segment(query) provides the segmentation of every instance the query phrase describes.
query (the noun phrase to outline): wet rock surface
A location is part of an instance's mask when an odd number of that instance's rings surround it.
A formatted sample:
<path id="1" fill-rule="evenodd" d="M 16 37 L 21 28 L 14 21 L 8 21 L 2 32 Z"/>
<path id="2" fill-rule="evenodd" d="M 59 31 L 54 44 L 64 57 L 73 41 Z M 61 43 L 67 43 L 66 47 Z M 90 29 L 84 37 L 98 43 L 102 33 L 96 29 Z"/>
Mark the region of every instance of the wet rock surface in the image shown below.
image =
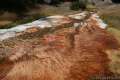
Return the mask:
<path id="1" fill-rule="evenodd" d="M 4 54 L 2 63 L 0 63 L 0 79 L 3 80 L 89 80 L 90 76 L 91 77 L 102 75 L 105 76 L 109 75 L 113 75 L 113 73 L 109 68 L 109 64 L 111 60 L 109 58 L 106 52 L 108 50 L 114 49 L 115 50 L 119 49 L 120 46 L 117 40 L 110 34 L 104 29 L 100 27 L 101 25 L 97 23 L 102 21 L 99 21 L 95 18 L 91 16 L 88 18 L 83 20 L 82 23 L 77 20 L 74 20 L 80 23 L 81 24 L 76 27 L 75 25 L 73 28 L 73 23 L 70 25 L 63 24 L 55 28 L 45 29 L 40 30 L 36 28 L 32 28 L 28 29 L 23 33 L 16 37 L 5 40 L 3 40 L 0 44 L 0 55 Z M 27 36 L 28 38 L 25 37 Z"/>

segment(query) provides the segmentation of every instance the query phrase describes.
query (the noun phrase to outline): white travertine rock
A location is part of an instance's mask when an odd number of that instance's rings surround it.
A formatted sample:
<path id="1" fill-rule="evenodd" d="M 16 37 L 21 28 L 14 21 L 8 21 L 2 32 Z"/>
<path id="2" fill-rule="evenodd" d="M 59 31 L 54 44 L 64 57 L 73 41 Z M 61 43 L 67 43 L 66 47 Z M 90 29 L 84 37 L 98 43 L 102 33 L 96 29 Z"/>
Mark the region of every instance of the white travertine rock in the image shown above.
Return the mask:
<path id="1" fill-rule="evenodd" d="M 67 23 L 71 23 L 71 19 L 74 19 L 79 20 L 83 19 L 87 16 L 87 12 L 84 12 L 76 14 L 72 15 L 64 16 L 61 15 L 51 16 L 37 20 L 30 23 L 20 25 L 7 29 L 0 29 L 0 41 L 4 40 L 11 37 L 15 37 L 17 32 L 21 32 L 25 31 L 30 28 L 34 27 L 39 28 L 54 27 Z M 100 28 L 105 29 L 107 25 L 108 24 L 106 24 L 101 20 L 97 14 L 93 13 L 91 16 L 96 22 L 97 20 L 97 23 Z M 76 24 L 76 21 L 73 25 L 74 27 L 78 27 L 81 23 L 82 22 L 78 23 L 78 21 Z"/>
<path id="2" fill-rule="evenodd" d="M 87 12 L 83 12 L 81 13 L 76 14 L 72 15 L 69 15 L 69 17 L 76 19 L 80 20 L 78 19 L 84 19 L 82 18 L 86 17 Z"/>
<path id="3" fill-rule="evenodd" d="M 107 26 L 108 25 L 104 23 L 102 19 L 100 19 L 100 17 L 95 13 L 94 15 L 93 13 L 91 17 L 96 21 L 97 21 L 98 26 L 103 29 L 105 29 Z"/>
<path id="4" fill-rule="evenodd" d="M 15 32 L 5 32 L 7 33 L 0 34 L 0 41 L 4 40 L 8 38 L 13 37 L 15 36 Z"/>

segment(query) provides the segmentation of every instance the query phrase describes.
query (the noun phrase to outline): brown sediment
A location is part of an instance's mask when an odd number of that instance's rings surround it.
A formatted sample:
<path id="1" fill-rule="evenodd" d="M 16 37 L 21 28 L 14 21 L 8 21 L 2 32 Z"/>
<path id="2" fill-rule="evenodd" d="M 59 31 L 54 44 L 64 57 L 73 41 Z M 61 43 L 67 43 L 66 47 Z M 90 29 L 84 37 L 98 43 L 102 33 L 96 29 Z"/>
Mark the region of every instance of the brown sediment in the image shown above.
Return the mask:
<path id="1" fill-rule="evenodd" d="M 23 41 L 19 41 L 9 50 L 9 54 L 11 54 L 6 58 L 9 60 L 14 63 L 12 67 L 8 64 L 5 65 L 10 68 L 9 69 L 9 70 L 0 76 L 5 76 L 0 78 L 2 79 L 0 80 L 89 80 L 90 77 L 101 75 L 105 76 L 107 75 L 111 75 L 112 73 L 109 69 L 108 65 L 110 60 L 109 60 L 107 55 L 105 51 L 109 49 L 118 49 L 119 47 L 118 41 L 111 35 L 105 30 L 99 28 L 98 25 L 92 23 L 94 22 L 90 21 L 92 22 L 88 21 L 86 26 L 82 27 L 76 29 L 72 27 L 62 28 L 57 30 L 50 34 L 46 34 L 41 38 L 42 37 L 35 39 L 30 39 L 28 42 L 27 40 Z M 0 66 L 0 70 L 3 69 L 7 70 L 6 66 L 4 68 Z"/>

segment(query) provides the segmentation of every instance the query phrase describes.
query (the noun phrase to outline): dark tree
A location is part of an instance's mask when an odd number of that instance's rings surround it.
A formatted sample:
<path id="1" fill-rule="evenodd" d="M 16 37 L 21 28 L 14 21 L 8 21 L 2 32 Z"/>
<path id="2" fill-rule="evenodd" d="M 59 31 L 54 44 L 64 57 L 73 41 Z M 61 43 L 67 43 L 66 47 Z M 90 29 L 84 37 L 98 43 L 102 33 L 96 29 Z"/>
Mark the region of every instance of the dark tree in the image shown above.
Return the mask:
<path id="1" fill-rule="evenodd" d="M 27 9 L 27 7 L 32 6 L 37 3 L 37 0 L 0 0 L 0 9 L 4 10 L 13 11 L 19 11 L 23 10 L 23 11 Z"/>
<path id="2" fill-rule="evenodd" d="M 120 3 L 120 0 L 112 0 L 113 3 Z"/>

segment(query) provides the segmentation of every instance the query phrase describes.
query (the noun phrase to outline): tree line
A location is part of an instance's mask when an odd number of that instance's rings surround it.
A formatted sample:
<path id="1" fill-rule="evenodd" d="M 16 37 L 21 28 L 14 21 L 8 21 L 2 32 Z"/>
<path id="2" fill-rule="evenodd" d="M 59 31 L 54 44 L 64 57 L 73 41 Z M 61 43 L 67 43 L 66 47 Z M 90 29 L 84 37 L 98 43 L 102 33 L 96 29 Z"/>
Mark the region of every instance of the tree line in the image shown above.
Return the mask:
<path id="1" fill-rule="evenodd" d="M 29 7 L 31 7 L 38 3 L 42 3 L 42 0 L 0 0 L 0 9 L 3 10 L 13 11 L 16 10 L 25 10 Z"/>
<path id="2" fill-rule="evenodd" d="M 0 0 L 0 9 L 3 10 L 7 10 L 12 11 L 16 10 L 14 11 L 20 10 L 18 11 L 22 10 L 26 10 L 27 8 L 35 6 L 37 4 L 41 4 L 46 3 L 51 5 L 55 5 L 60 3 L 64 1 L 72 1 L 73 2 L 72 7 L 73 8 L 77 8 L 82 7 L 80 8 L 85 8 L 85 6 L 87 2 L 87 0 Z M 120 3 L 120 0 L 112 0 L 112 2 L 116 3 Z"/>
<path id="3" fill-rule="evenodd" d="M 75 9 L 73 8 L 77 9 L 81 8 L 85 8 L 86 2 L 88 0 L 0 0 L 0 10 L 14 11 L 18 12 L 26 10 L 31 7 L 35 6 L 37 4 L 44 4 L 45 3 L 51 5 L 56 5 L 60 4 L 60 3 L 65 1 L 69 1 L 73 2 L 70 7 L 72 8 L 70 9 Z"/>
<path id="4" fill-rule="evenodd" d="M 28 7 L 32 7 L 37 4 L 41 4 L 46 2 L 45 1 L 47 2 L 48 1 L 52 2 L 49 4 L 57 4 L 61 1 L 63 0 L 0 0 L 0 9 L 9 10 L 13 11 L 11 10 L 18 10 L 16 9 L 20 10 L 24 10 L 28 8 Z"/>

